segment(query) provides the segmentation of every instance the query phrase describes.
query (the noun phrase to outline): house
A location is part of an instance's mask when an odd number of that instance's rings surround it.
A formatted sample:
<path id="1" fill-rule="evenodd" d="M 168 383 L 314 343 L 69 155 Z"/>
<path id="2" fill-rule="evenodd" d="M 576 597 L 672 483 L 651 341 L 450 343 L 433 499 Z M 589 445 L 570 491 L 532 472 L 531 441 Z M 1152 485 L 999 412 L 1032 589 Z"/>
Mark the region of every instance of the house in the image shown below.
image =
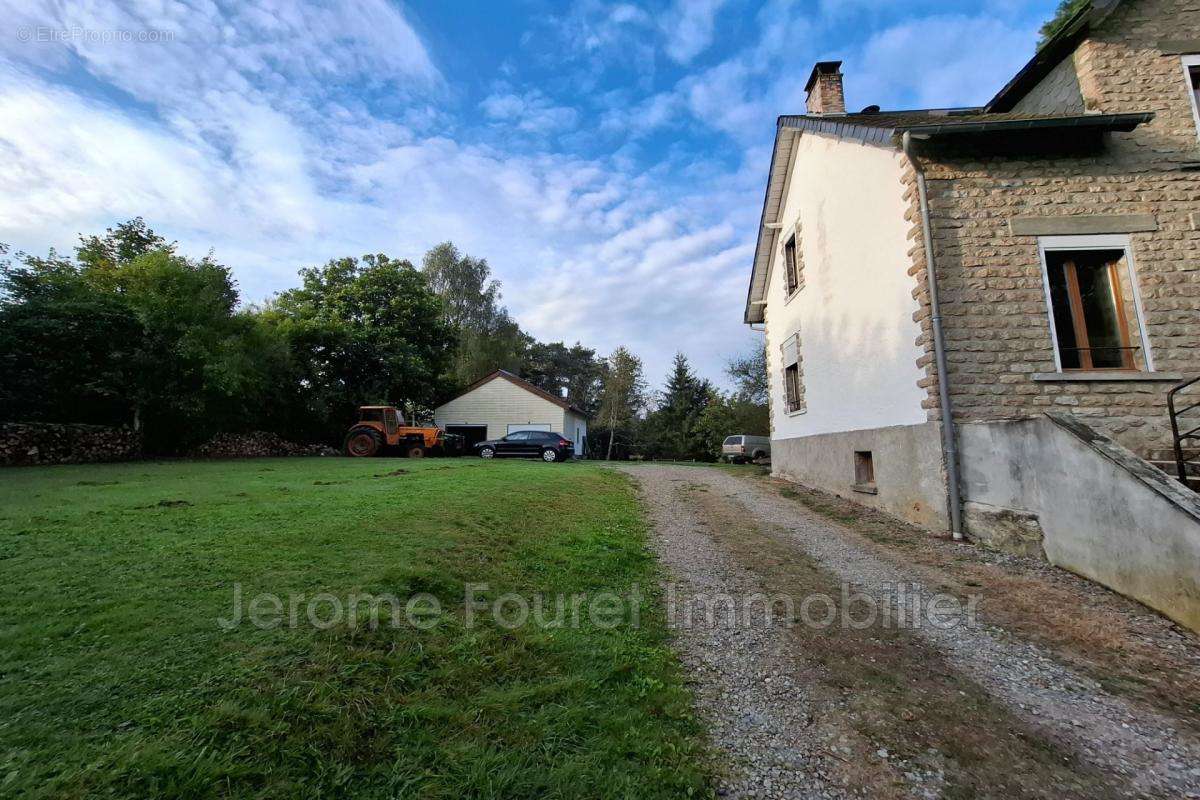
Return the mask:
<path id="1" fill-rule="evenodd" d="M 565 399 L 556 396 L 504 370 L 497 370 L 476 382 L 455 397 L 434 409 L 434 422 L 448 432 L 465 436 L 468 446 L 487 439 L 497 439 L 519 430 L 539 430 L 557 432 L 573 442 L 576 456 L 583 456 L 587 430 L 588 414 Z"/>
<path id="2" fill-rule="evenodd" d="M 1200 372 L 1200 7 L 1195 0 L 1096 0 L 1082 8 L 984 107 L 847 113 L 840 61 L 820 62 L 810 72 L 806 113 L 779 117 L 745 309 L 745 322 L 765 332 L 769 370 L 774 471 L 780 475 L 857 500 L 928 528 L 1043 557 L 1142 600 L 1200 629 L 1200 497 L 1150 462 L 1176 470 L 1168 393 Z M 1176 392 L 1177 409 L 1200 402 L 1200 383 Z M 1178 419 L 1184 433 L 1200 422 Z"/>

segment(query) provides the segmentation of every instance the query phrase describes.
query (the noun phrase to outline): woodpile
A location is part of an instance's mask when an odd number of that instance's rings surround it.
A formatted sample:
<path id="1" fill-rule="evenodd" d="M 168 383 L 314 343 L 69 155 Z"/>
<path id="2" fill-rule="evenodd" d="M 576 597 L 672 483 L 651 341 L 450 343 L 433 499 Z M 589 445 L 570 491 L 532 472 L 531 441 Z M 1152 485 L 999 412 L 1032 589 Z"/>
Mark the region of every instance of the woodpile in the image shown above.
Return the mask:
<path id="1" fill-rule="evenodd" d="M 303 445 L 288 441 L 273 433 L 259 431 L 239 434 L 226 433 L 218 434 L 204 444 L 194 449 L 190 455 L 197 458 L 223 459 L 230 458 L 277 457 L 294 456 L 317 456 L 338 455 L 336 449 L 323 445 Z"/>
<path id="2" fill-rule="evenodd" d="M 24 465 L 44 465 L 135 460 L 141 455 L 141 436 L 130 429 L 76 424 L 24 423 L 0 423 L 0 464 L 7 466 Z"/>

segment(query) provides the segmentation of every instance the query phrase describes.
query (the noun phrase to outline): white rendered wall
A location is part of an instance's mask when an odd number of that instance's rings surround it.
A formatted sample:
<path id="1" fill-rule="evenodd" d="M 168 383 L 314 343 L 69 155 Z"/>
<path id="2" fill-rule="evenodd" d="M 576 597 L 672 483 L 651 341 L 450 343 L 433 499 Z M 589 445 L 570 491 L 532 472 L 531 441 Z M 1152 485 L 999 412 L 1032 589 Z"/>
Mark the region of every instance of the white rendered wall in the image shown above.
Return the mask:
<path id="1" fill-rule="evenodd" d="M 924 423 L 928 417 L 920 405 L 926 393 L 917 386 L 924 374 L 915 363 L 922 354 L 916 343 L 920 330 L 912 316 L 918 305 L 912 294 L 916 280 L 909 276 L 907 205 L 902 182 L 903 156 L 899 151 L 806 133 L 799 136 L 780 221 L 785 224 L 776 241 L 767 296 L 767 345 L 774 440 L 828 433 Z M 807 412 L 785 414 L 781 344 L 799 329 Z M 805 287 L 788 301 L 784 281 L 782 249 L 798 221 L 803 225 L 800 238 Z"/>

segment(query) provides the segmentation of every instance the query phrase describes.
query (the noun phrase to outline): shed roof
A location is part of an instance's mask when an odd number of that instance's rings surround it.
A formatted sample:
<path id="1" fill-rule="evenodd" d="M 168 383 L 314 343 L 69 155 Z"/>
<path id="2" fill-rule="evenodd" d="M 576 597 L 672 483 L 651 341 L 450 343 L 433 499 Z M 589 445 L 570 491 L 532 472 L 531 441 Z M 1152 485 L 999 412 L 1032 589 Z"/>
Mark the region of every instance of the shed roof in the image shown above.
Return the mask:
<path id="1" fill-rule="evenodd" d="M 590 419 L 591 415 L 573 403 L 544 390 L 512 373 L 505 370 L 496 370 L 472 384 L 456 395 L 444 401 L 443 405 L 468 394 L 494 380 L 501 378 L 564 409 Z"/>

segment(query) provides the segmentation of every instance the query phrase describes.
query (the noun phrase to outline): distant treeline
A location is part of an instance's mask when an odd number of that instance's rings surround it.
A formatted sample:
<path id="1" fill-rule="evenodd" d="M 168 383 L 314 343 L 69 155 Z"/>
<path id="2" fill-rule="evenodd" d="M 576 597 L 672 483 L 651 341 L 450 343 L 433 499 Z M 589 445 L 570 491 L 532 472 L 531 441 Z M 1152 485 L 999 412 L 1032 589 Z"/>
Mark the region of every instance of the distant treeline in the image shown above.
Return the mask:
<path id="1" fill-rule="evenodd" d="M 581 344 L 543 343 L 524 333 L 500 303 L 500 287 L 485 260 L 464 255 L 448 242 L 428 251 L 419 266 L 381 254 L 341 258 L 300 270 L 300 286 L 280 293 L 261 306 L 242 306 L 230 269 L 208 256 L 190 259 L 138 218 L 94 236 L 81 236 L 73 256 L 14 254 L 0 244 L 0 420 L 90 423 L 139 429 L 150 454 L 182 453 L 220 432 L 270 431 L 295 441 L 337 443 L 360 404 L 396 404 L 411 417 L 428 420 L 434 405 L 496 368 L 508 369 L 555 395 L 566 389 L 573 401 L 594 415 L 591 454 L 611 427 L 617 456 L 632 452 L 659 457 L 715 457 L 716 427 L 765 428 L 764 393 L 752 398 L 754 378 L 732 373 L 742 389 L 726 397 L 692 374 L 682 355 L 662 396 L 647 396 L 638 361 L 636 381 L 623 393 L 616 391 L 632 356 L 622 349 L 606 360 Z M 755 355 L 730 367 L 754 371 Z"/>

